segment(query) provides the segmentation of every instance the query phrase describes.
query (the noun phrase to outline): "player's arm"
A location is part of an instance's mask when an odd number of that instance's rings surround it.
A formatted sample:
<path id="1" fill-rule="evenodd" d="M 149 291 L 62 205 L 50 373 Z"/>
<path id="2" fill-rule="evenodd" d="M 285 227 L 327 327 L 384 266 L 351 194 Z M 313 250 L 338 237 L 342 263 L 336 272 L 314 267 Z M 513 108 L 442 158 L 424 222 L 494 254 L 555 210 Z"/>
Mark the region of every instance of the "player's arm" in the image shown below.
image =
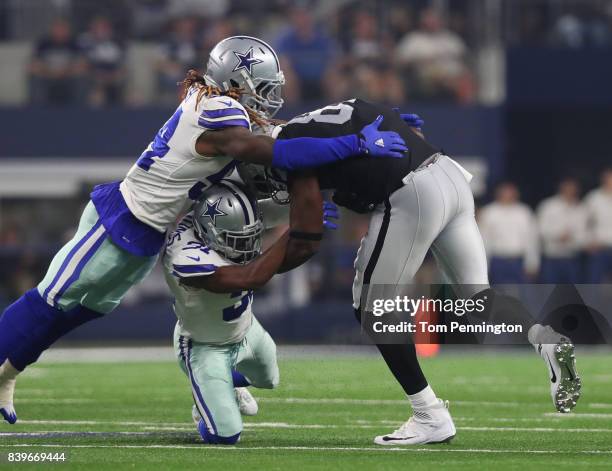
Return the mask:
<path id="1" fill-rule="evenodd" d="M 311 173 L 303 173 L 296 175 L 291 175 L 289 182 L 289 189 L 291 201 L 290 210 L 290 221 L 289 238 L 284 260 L 278 271 L 280 273 L 288 271 L 301 265 L 318 252 L 323 233 L 323 224 L 324 220 L 323 211 L 323 200 L 317 178 Z"/>
<path id="2" fill-rule="evenodd" d="M 304 175 L 292 178 L 290 182 L 291 203 L 290 214 L 290 229 L 267 250 L 261 255 L 252 261 L 243 265 L 222 266 L 217 268 L 214 273 L 196 277 L 182 278 L 181 283 L 186 286 L 202 289 L 217 293 L 228 293 L 245 290 L 261 288 L 270 280 L 275 273 L 285 271 L 303 264 L 317 252 L 322 235 L 323 219 L 323 202 L 316 177 Z"/>
<path id="3" fill-rule="evenodd" d="M 240 265 L 221 266 L 212 274 L 204 276 L 185 278 L 181 280 L 181 284 L 194 288 L 204 289 L 216 293 L 228 293 L 260 288 L 264 286 L 277 271 L 284 259 L 289 235 L 288 230 L 267 250 L 263 254 L 246 264 Z"/>
<path id="4" fill-rule="evenodd" d="M 403 158 L 408 149 L 404 141 L 397 133 L 390 131 L 380 131 L 379 127 L 383 119 L 380 115 L 374 122 L 364 127 L 359 134 L 327 138 L 300 137 L 292 139 L 276 140 L 270 137 L 251 133 L 249 129 L 240 123 L 234 126 L 227 126 L 201 134 L 196 143 L 196 150 L 200 155 L 215 156 L 228 156 L 241 161 L 270 166 L 290 171 L 305 169 L 324 165 L 359 155 L 367 155 L 371 157 L 386 157 Z"/>

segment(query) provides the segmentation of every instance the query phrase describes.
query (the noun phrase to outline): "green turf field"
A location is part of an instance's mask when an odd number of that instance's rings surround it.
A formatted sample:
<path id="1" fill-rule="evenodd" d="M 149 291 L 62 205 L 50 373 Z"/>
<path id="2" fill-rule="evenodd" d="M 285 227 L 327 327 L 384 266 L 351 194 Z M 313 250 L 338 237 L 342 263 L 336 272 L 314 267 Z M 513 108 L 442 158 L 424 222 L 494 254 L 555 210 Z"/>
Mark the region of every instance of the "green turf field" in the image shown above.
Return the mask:
<path id="1" fill-rule="evenodd" d="M 583 396 L 574 414 L 561 416 L 552 412 L 545 369 L 538 356 L 527 354 L 446 354 L 422 361 L 426 372 L 439 397 L 449 400 L 459 433 L 452 444 L 424 446 L 416 448 L 378 448 L 371 442 L 374 435 L 390 431 L 409 417 L 409 409 L 398 386 L 377 356 L 363 356 L 286 358 L 281 360 L 281 387 L 275 391 L 254 391 L 261 403 L 258 417 L 247 418 L 242 440 L 237 447 L 213 447 L 201 445 L 190 417 L 191 402 L 189 385 L 175 363 L 128 363 L 58 364 L 41 362 L 19 378 L 15 403 L 21 420 L 16 426 L 0 425 L 0 467 L 6 466 L 7 451 L 67 451 L 68 463 L 48 465 L 60 469 L 206 469 L 275 469 L 284 470 L 321 469 L 451 469 L 574 469 L 612 469 L 612 354 L 582 354 L 578 351 L 578 366 L 584 382 Z M 38 468 L 42 465 L 13 464 L 14 469 Z"/>

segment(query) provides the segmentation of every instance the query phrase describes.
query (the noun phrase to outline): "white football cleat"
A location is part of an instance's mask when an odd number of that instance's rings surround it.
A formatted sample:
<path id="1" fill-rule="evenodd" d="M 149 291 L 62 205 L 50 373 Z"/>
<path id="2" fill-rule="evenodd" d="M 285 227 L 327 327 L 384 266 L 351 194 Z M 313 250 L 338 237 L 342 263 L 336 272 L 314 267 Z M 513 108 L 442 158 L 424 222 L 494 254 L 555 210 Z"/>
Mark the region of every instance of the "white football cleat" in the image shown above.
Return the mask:
<path id="1" fill-rule="evenodd" d="M 544 360 L 549 372 L 551 397 L 554 405 L 558 412 L 569 413 L 575 406 L 580 397 L 581 379 L 576 370 L 575 355 L 575 348 L 571 340 L 558 333 L 549 326 L 543 326 L 536 324 L 529 330 L 529 338 L 536 350 Z"/>
<path id="2" fill-rule="evenodd" d="M 582 386 L 582 382 L 576 370 L 576 362 L 575 347 L 571 340 L 555 331 L 552 327 L 536 324 L 529 330 L 528 337 L 536 350 L 544 360 L 548 369 L 550 384 L 550 393 L 555 408 L 563 414 L 571 412 L 580 398 L 580 390 Z"/>
<path id="3" fill-rule="evenodd" d="M 4 419 L 4 420 L 10 424 L 16 423 L 17 417 L 13 402 L 14 391 L 16 382 L 16 377 L 19 371 L 15 369 L 8 359 L 0 366 L 0 414 Z"/>
<path id="4" fill-rule="evenodd" d="M 440 443 L 448 443 L 456 436 L 456 429 L 452 419 L 448 410 L 448 403 L 438 399 L 439 403 L 435 406 L 424 409 L 413 410 L 413 416 L 397 430 L 390 434 L 382 436 L 377 436 L 374 440 L 375 444 L 388 446 L 433 444 Z"/>
<path id="5" fill-rule="evenodd" d="M 236 387 L 235 389 L 236 399 L 238 403 L 240 412 L 242 415 L 249 416 L 253 416 L 257 415 L 258 411 L 258 405 L 255 399 L 250 392 L 247 387 Z"/>

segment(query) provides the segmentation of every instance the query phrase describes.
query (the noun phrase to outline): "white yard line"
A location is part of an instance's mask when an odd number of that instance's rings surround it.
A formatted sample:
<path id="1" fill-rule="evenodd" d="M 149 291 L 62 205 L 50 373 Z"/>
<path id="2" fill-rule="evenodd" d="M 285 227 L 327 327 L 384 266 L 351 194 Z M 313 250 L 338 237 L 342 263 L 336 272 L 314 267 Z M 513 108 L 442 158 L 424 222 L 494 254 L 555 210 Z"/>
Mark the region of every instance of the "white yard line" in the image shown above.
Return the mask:
<path id="1" fill-rule="evenodd" d="M 540 427 L 473 427 L 468 426 L 464 427 L 457 427 L 458 430 L 465 431 L 482 431 L 505 432 L 543 432 L 580 433 L 612 433 L 612 429 L 600 428 L 562 428 Z"/>
<path id="2" fill-rule="evenodd" d="M 36 420 L 32 421 L 20 421 L 19 424 L 30 425 L 77 425 L 98 426 L 102 425 L 111 426 L 134 426 L 153 431 L 192 430 L 193 426 L 189 423 L 162 423 L 131 421 L 89 421 Z M 336 429 L 357 428 L 364 429 L 381 428 L 387 426 L 399 426 L 399 423 L 382 424 L 376 421 L 361 421 L 357 424 L 297 424 L 282 422 L 248 422 L 244 424 L 245 428 L 311 429 Z M 477 426 L 461 426 L 457 429 L 464 431 L 509 432 L 537 432 L 586 433 L 612 433 L 612 428 L 569 428 L 539 427 L 499 427 Z M 64 431 L 39 432 L 0 432 L 0 436 L 25 435 L 52 433 L 88 433 L 81 431 Z M 128 434 L 133 432 L 107 432 L 111 433 L 124 433 Z"/>
<path id="3" fill-rule="evenodd" d="M 49 435 L 63 435 L 70 436 L 75 435 L 86 436 L 90 435 L 93 439 L 97 436 L 113 435 L 130 436 L 145 436 L 152 435 L 152 431 L 144 432 L 146 431 L 134 431 L 130 432 L 126 431 L 101 431 L 97 432 L 87 431 L 51 430 L 43 430 L 45 431 L 21 432 L 0 432 L 0 437 L 13 437 L 22 438 L 26 437 L 31 438 L 49 438 Z"/>
<path id="4" fill-rule="evenodd" d="M 564 415 L 558 413 L 554 413 L 549 416 L 543 413 L 544 417 L 469 417 L 453 416 L 453 420 L 456 422 L 476 422 L 480 423 L 484 422 L 503 423 L 533 423 L 558 424 L 563 423 L 563 419 Z M 397 425 L 399 422 L 392 420 L 354 420 L 353 423 L 358 424 L 376 423 L 386 425 Z M 612 416 L 605 414 L 594 414 L 598 417 L 584 417 L 582 418 L 594 419 L 592 418 L 609 420 Z"/>
<path id="5" fill-rule="evenodd" d="M 407 399 L 400 399 L 396 400 L 390 399 L 363 399 L 341 398 L 303 398 L 291 397 L 287 398 L 269 397 L 256 398 L 258 402 L 299 404 L 336 404 L 359 405 L 404 405 L 408 406 L 409 403 Z M 450 400 L 452 405 L 504 407 L 523 407 L 531 405 L 538 406 L 541 404 L 526 403 L 524 402 L 486 401 L 464 401 L 460 400 L 454 401 Z"/>
<path id="6" fill-rule="evenodd" d="M 21 404 L 40 404 L 47 405 L 70 404 L 89 404 L 97 401 L 92 399 L 78 398 L 18 398 L 14 403 L 18 406 Z"/>
<path id="7" fill-rule="evenodd" d="M 404 405 L 408 406 L 409 402 L 405 399 L 365 399 L 334 397 L 330 398 L 270 397 L 259 397 L 256 401 L 264 403 L 295 404 L 317 404 L 374 405 Z M 541 403 L 514 401 L 479 401 L 451 400 L 450 404 L 456 406 L 499 407 L 541 407 Z M 96 401 L 94 399 L 78 398 L 53 398 L 29 397 L 19 398 L 15 401 L 17 406 L 21 403 L 25 404 L 29 403 L 34 404 L 68 404 L 91 403 Z M 552 417 L 591 417 L 612 418 L 612 414 L 588 414 L 584 413 L 560 414 L 551 412 L 544 415 Z M 580 406 L 598 409 L 612 409 L 612 403 L 588 403 Z M 41 395 L 41 389 L 36 389 L 35 395 Z M 27 390 L 23 392 L 26 394 Z"/>
<path id="8" fill-rule="evenodd" d="M 140 346 L 136 347 L 99 347 L 67 348 L 52 348 L 43 353 L 41 361 L 47 363 L 93 363 L 142 362 L 161 361 L 176 362 L 176 356 L 174 350 L 171 346 L 159 346 L 153 347 Z M 331 345 L 327 346 L 313 345 L 279 345 L 278 354 L 281 359 L 288 358 L 316 358 L 332 356 L 337 358 L 368 357 L 376 358 L 378 353 L 375 347 L 366 345 Z"/>
<path id="9" fill-rule="evenodd" d="M 199 450 L 205 453 L 209 451 L 267 451 L 271 450 L 288 451 L 366 452 L 397 452 L 448 453 L 471 453 L 494 454 L 543 454 L 566 455 L 579 454 L 612 455 L 612 450 L 578 450 L 574 451 L 560 450 L 527 450 L 505 449 L 480 449 L 476 448 L 464 449 L 457 449 L 449 447 L 414 448 L 408 447 L 321 447 L 299 446 L 214 446 L 192 445 L 123 445 L 119 444 L 113 445 L 63 444 L 25 444 L 0 444 L 0 448 L 58 448 L 62 449 L 95 448 L 106 449 L 110 448 L 129 449 L 188 449 Z"/>
<path id="10" fill-rule="evenodd" d="M 554 413 L 550 412 L 552 413 L 548 413 L 542 414 L 546 417 L 552 417 L 564 420 L 581 419 L 612 419 L 612 413 L 576 413 L 564 414 Z"/>
<path id="11" fill-rule="evenodd" d="M 115 421 L 93 420 L 19 420 L 17 424 L 32 425 L 106 425 L 129 426 L 181 426 L 189 424 L 189 422 L 179 423 L 165 423 L 157 422 L 135 421 Z"/>
<path id="12" fill-rule="evenodd" d="M 590 403 L 586 405 L 590 408 L 599 409 L 612 409 L 612 403 Z"/>
<path id="13" fill-rule="evenodd" d="M 405 399 L 364 399 L 342 398 L 338 397 L 332 398 L 306 398 L 290 397 L 286 398 L 276 397 L 259 397 L 256 401 L 264 403 L 297 404 L 335 404 L 358 405 L 403 405 L 408 406 L 409 402 Z M 17 397 L 15 402 L 17 406 L 21 403 L 38 403 L 42 404 L 61 403 L 69 404 L 86 403 L 94 402 L 94 399 L 74 398 L 61 398 L 55 399 L 51 397 L 47 398 L 37 397 Z M 467 406 L 500 407 L 513 407 L 538 406 L 541 404 L 518 402 L 490 401 L 464 401 L 460 400 L 454 401 L 450 400 L 452 405 Z"/>

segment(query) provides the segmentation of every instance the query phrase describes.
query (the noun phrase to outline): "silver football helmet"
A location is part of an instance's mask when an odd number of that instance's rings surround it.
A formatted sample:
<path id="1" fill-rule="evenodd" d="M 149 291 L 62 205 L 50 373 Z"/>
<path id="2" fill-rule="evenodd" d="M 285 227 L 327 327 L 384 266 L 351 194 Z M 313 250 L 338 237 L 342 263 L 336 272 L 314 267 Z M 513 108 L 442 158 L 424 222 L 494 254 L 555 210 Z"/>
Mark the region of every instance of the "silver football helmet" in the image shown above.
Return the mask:
<path id="1" fill-rule="evenodd" d="M 226 92 L 230 87 L 239 87 L 245 91 L 240 100 L 243 105 L 263 114 L 268 118 L 273 117 L 283 104 L 281 89 L 285 82 L 284 75 L 280 68 L 278 57 L 272 47 L 260 39 L 247 36 L 233 36 L 220 41 L 210 52 L 204 77 L 208 84 L 215 86 Z"/>
<path id="2" fill-rule="evenodd" d="M 248 262 L 261 254 L 262 234 L 264 227 L 261 215 L 256 201 L 242 184 L 231 180 L 224 179 L 206 190 L 194 206 L 194 224 L 197 236 L 211 248 L 233 262 L 243 264 Z"/>
<path id="3" fill-rule="evenodd" d="M 237 165 L 238 173 L 243 181 L 248 185 L 257 196 L 257 199 L 264 199 L 271 198 L 275 203 L 283 205 L 288 204 L 290 200 L 287 182 L 287 175 L 286 171 L 257 164 L 242 162 Z"/>

